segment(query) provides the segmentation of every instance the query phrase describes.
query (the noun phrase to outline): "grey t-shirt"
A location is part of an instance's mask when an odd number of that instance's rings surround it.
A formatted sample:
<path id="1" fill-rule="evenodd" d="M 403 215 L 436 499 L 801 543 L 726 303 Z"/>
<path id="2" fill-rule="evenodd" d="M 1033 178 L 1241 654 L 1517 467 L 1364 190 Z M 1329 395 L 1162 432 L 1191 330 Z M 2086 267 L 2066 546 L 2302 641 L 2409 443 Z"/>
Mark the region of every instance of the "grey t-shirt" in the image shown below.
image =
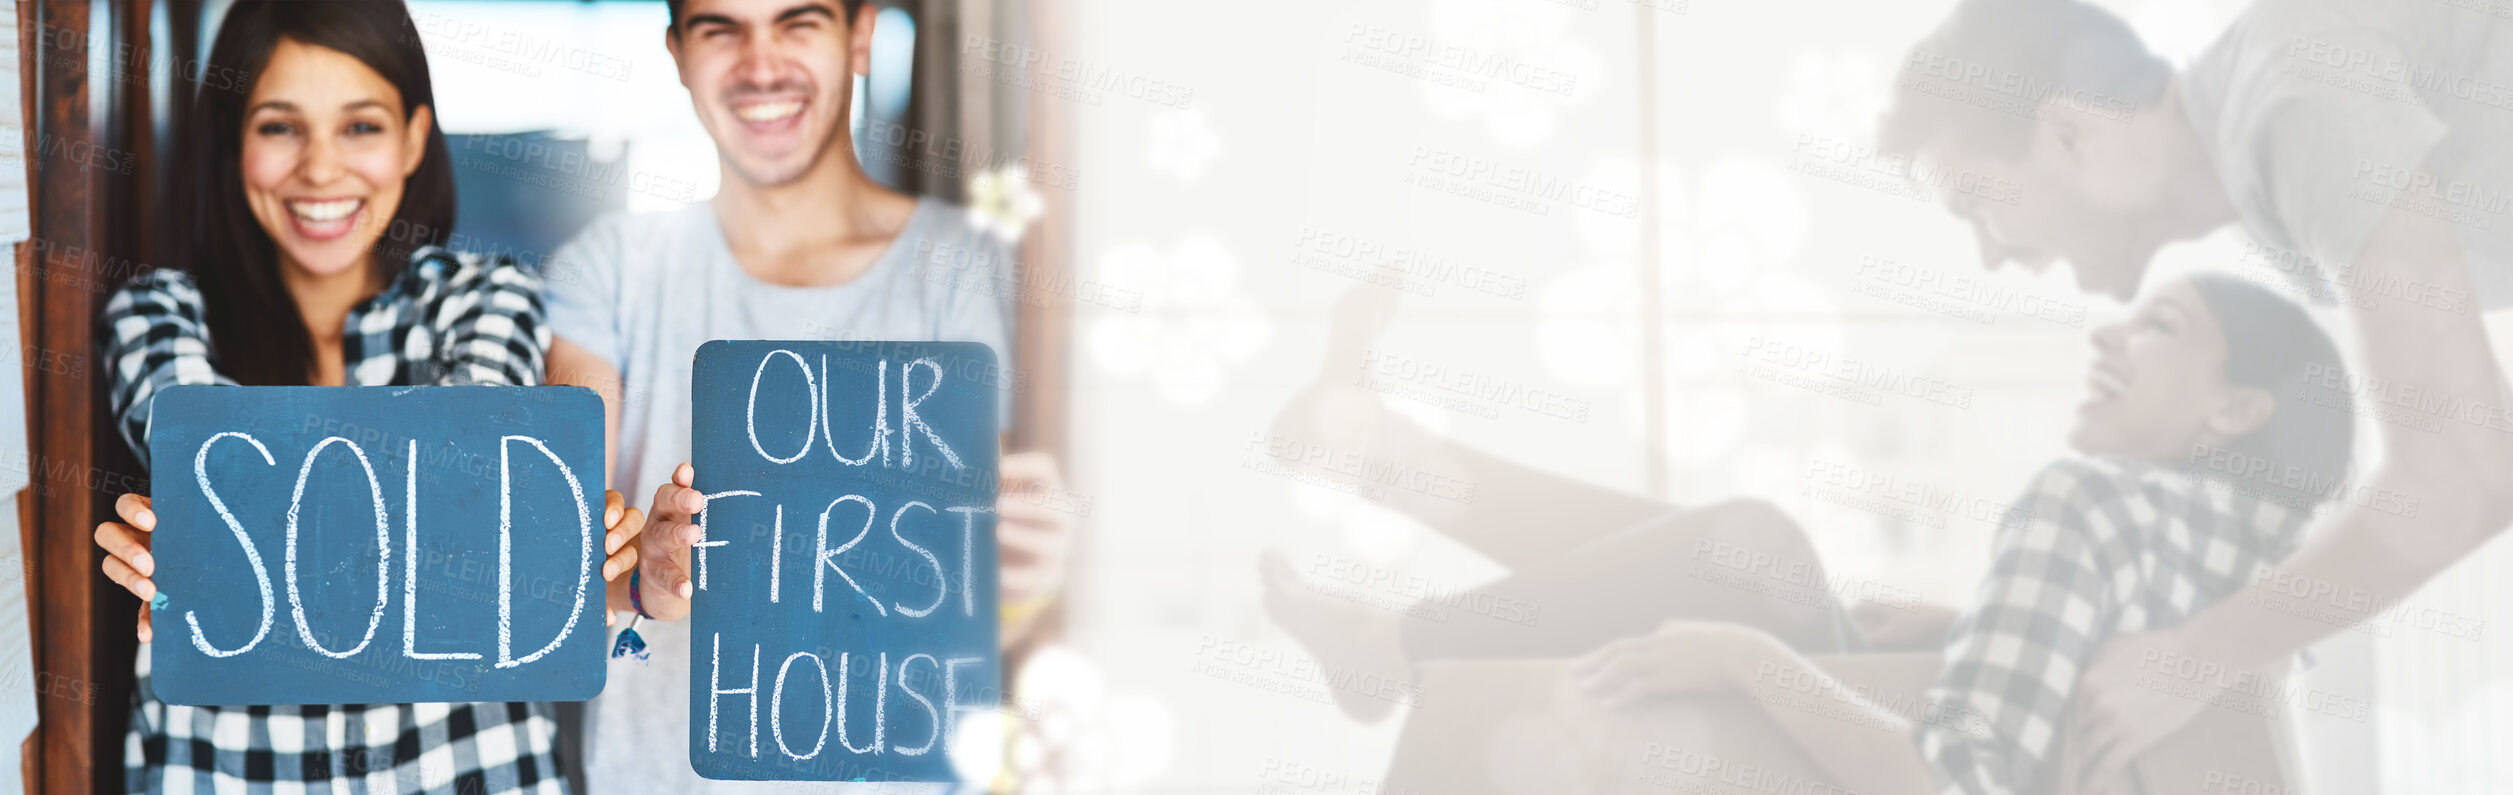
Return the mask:
<path id="1" fill-rule="evenodd" d="M 2268 250 L 2267 262 L 2324 296 L 2338 284 L 2352 284 L 2377 295 L 2455 311 L 2513 306 L 2513 145 L 2513 32 L 2505 3 L 2336 0 L 2258 0 L 2184 73 L 2182 99 L 2246 227 Z M 2459 231 L 2478 295 L 2446 295 L 2423 285 L 2386 283 L 2349 267 L 2384 214 L 2394 208 L 2444 220 Z"/>
<path id="2" fill-rule="evenodd" d="M 970 224 L 965 210 L 936 200 L 921 200 L 895 242 L 865 273 L 842 285 L 803 288 L 772 285 L 749 276 L 736 262 L 709 203 L 666 213 L 612 216 L 599 220 L 555 254 L 545 275 L 549 325 L 557 336 L 613 363 L 623 375 L 622 418 L 612 485 L 641 506 L 690 453 L 692 360 L 700 344 L 720 339 L 930 340 L 983 342 L 993 347 L 999 362 L 1010 363 L 1009 321 L 1018 273 L 1005 246 Z M 612 660 L 606 689 L 589 710 L 586 766 L 590 791 L 705 793 L 758 791 L 758 785 L 698 779 L 688 758 L 689 623 L 644 621 L 638 630 L 652 651 L 648 661 Z"/>

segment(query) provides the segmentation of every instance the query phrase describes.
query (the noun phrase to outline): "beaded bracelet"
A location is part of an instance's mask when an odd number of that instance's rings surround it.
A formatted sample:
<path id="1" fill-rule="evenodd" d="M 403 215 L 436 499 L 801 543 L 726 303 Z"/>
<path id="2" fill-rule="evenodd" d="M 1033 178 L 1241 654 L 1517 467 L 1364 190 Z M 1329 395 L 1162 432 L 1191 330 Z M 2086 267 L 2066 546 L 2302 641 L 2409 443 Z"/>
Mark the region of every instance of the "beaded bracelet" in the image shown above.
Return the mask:
<path id="1" fill-rule="evenodd" d="M 637 615 L 644 618 L 654 618 L 642 607 L 642 589 L 641 584 L 642 566 L 632 567 L 631 579 L 629 584 L 630 594 L 630 600 Z"/>
<path id="2" fill-rule="evenodd" d="M 649 657 L 647 645 L 635 628 L 641 620 L 651 618 L 642 607 L 641 586 L 641 567 L 633 567 L 629 585 L 631 602 L 635 612 L 628 626 L 620 633 L 610 656 L 614 659 L 626 657 L 643 662 Z"/>

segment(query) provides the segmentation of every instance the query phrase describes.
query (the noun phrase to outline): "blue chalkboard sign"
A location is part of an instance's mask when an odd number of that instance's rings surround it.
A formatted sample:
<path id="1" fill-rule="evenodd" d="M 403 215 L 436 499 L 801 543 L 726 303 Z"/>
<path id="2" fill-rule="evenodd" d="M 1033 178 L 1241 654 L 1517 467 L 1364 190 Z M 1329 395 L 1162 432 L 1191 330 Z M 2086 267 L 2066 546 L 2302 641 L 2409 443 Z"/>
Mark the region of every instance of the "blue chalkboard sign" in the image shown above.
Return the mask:
<path id="1" fill-rule="evenodd" d="M 174 705 L 237 705 L 584 700 L 605 684 L 602 581 L 603 405 L 591 390 L 566 387 L 279 387 L 177 386 L 158 394 L 150 430 L 156 583 L 168 600 L 155 610 L 152 673 L 157 696 Z"/>
<path id="2" fill-rule="evenodd" d="M 690 756 L 699 775 L 720 780 L 951 781 L 955 727 L 969 710 L 992 710 L 999 697 L 995 520 L 998 372 L 992 350 L 980 343 L 715 341 L 700 347 L 694 364 L 692 438 L 695 487 L 709 498 L 699 522 L 706 538 L 692 553 L 694 586 Z"/>

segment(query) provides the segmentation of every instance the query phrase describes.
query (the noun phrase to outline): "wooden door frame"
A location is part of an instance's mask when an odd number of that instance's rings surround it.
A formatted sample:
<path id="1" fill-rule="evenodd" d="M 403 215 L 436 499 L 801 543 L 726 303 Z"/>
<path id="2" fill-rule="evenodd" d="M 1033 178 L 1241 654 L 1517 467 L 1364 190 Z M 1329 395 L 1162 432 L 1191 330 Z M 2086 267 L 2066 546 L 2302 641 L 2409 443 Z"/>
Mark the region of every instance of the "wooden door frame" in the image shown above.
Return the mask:
<path id="1" fill-rule="evenodd" d="M 102 578 L 91 530 L 122 492 L 145 489 L 144 476 L 106 422 L 95 323 L 107 295 L 139 268 L 147 182 L 157 170 L 147 105 L 156 62 L 147 44 L 152 0 L 26 0 L 19 5 L 21 91 L 26 104 L 28 186 L 33 238 L 16 250 L 23 340 L 33 355 L 21 357 L 27 392 L 29 488 L 21 494 L 22 541 L 31 564 L 27 582 L 40 724 L 27 746 L 24 775 L 31 792 L 85 792 L 119 788 L 122 742 L 132 684 L 133 624 L 139 602 Z M 130 159 L 130 169 L 98 168 L 78 152 L 103 152 Z"/>

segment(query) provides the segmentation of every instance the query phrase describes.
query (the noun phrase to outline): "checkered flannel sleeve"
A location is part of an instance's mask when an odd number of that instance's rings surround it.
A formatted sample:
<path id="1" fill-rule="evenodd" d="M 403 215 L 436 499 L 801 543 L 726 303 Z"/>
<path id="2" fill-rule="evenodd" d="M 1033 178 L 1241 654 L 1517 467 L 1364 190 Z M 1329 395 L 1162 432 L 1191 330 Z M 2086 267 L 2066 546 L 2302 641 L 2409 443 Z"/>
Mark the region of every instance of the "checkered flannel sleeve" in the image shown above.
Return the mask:
<path id="1" fill-rule="evenodd" d="M 1946 666 L 1926 695 L 1937 719 L 1923 721 L 1915 733 L 1920 751 L 1937 775 L 1942 793 L 1970 795 L 2040 790 L 2081 671 L 2120 608 L 2104 573 L 2124 571 L 2130 562 L 2110 559 L 2139 496 L 2095 462 L 2072 460 L 2053 464 L 2038 475 L 2031 490 L 2011 508 L 1997 538 L 1991 571 L 1948 640 Z"/>
<path id="2" fill-rule="evenodd" d="M 167 387 L 192 384 L 235 384 L 213 368 L 202 296 L 187 273 L 162 268 L 131 281 L 110 297 L 100 322 L 102 360 L 109 369 L 109 402 L 119 433 L 145 466 L 148 460 L 147 434 L 155 395 Z"/>
<path id="3" fill-rule="evenodd" d="M 441 297 L 429 311 L 429 322 L 437 329 L 442 342 L 438 385 L 507 385 L 530 386 L 541 384 L 545 368 L 545 352 L 552 341 L 542 297 L 542 279 L 509 259 L 501 258 L 484 262 L 465 257 Z"/>

